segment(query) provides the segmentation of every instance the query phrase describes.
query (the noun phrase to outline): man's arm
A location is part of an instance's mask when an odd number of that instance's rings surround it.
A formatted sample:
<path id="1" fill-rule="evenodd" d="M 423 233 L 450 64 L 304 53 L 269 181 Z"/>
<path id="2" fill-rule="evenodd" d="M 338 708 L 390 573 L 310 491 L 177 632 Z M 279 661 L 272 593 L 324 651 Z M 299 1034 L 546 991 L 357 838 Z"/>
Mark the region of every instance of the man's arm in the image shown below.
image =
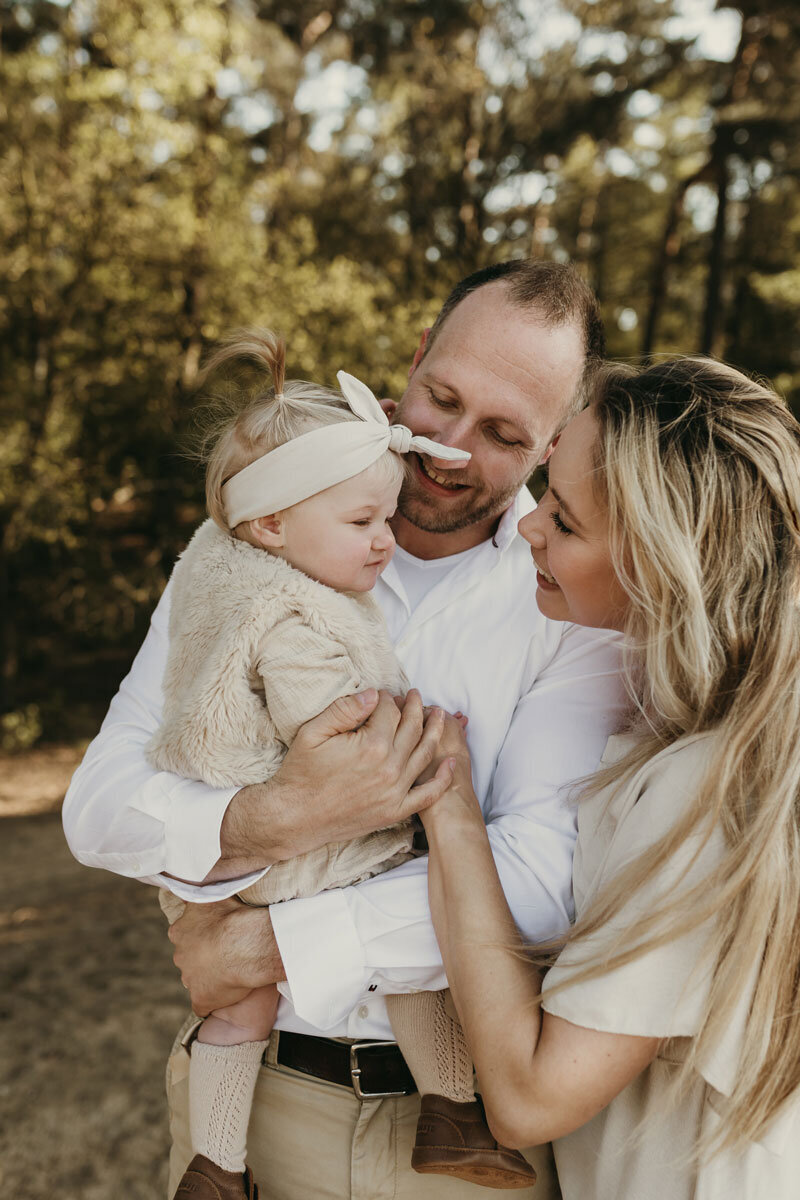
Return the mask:
<path id="1" fill-rule="evenodd" d="M 171 880 L 203 881 L 220 858 L 220 827 L 236 788 L 216 789 L 153 768 L 145 759 L 144 748 L 161 721 L 163 698 L 161 685 L 167 658 L 170 585 L 154 611 L 148 635 L 111 705 L 102 726 L 74 776 L 65 799 L 62 813 L 65 835 L 73 854 L 82 863 L 171 888 L 186 899 L 198 899 L 198 888 Z M 244 885 L 239 882 L 210 888 L 206 898 L 210 900 L 229 895 Z M 269 862 L 265 857 L 259 864 L 261 875 Z"/>
<path id="2" fill-rule="evenodd" d="M 548 939 L 564 930 L 572 917 L 572 861 L 578 813 L 568 794 L 572 783 L 596 770 L 608 737 L 618 727 L 625 700 L 619 672 L 619 637 L 568 625 L 553 658 L 519 702 L 498 759 L 485 815 L 490 844 L 508 903 L 522 935 L 529 942 Z M 344 1019 L 372 986 L 379 994 L 443 988 L 446 978 L 428 904 L 427 859 L 419 859 L 356 886 L 270 907 L 271 920 L 293 1004 L 299 1016 L 323 1029 Z M 315 945 L 336 945 L 339 964 L 334 978 L 320 974 Z"/>
<path id="3" fill-rule="evenodd" d="M 571 867 L 577 813 L 568 796 L 568 785 L 596 769 L 609 734 L 617 727 L 625 699 L 619 678 L 619 641 L 615 636 L 567 626 L 554 657 L 519 702 L 498 759 L 486 814 L 489 839 L 509 906 L 524 937 L 531 942 L 548 938 L 564 929 L 572 914 Z M 262 938 L 263 967 L 273 980 L 285 978 L 298 1016 L 319 1028 L 331 1028 L 350 1013 L 370 987 L 382 993 L 441 988 L 447 984 L 428 905 L 427 859 L 418 859 L 358 885 L 272 906 L 268 914 L 255 909 L 241 924 Z M 185 979 L 200 991 L 200 972 L 194 971 L 191 929 L 172 926 L 186 965 Z M 229 978 L 237 971 L 235 949 L 221 928 L 217 939 L 227 947 Z M 335 947 L 334 971 L 321 947 Z M 203 990 L 201 1004 L 212 998 Z"/>
<path id="4" fill-rule="evenodd" d="M 80 862 L 168 887 L 184 899 L 205 902 L 226 898 L 253 882 L 275 861 L 288 858 L 335 840 L 347 840 L 403 820 L 441 795 L 449 776 L 446 768 L 426 784 L 413 788 L 415 779 L 432 760 L 441 733 L 443 714 L 437 709 L 425 719 L 419 695 L 412 690 L 400 712 L 390 697 L 373 691 L 341 699 L 301 730 L 276 777 L 266 783 L 241 789 L 216 789 L 150 767 L 143 750 L 161 720 L 161 683 L 167 656 L 168 589 L 155 611 L 148 635 L 70 786 L 63 808 L 64 829 L 71 849 Z"/>

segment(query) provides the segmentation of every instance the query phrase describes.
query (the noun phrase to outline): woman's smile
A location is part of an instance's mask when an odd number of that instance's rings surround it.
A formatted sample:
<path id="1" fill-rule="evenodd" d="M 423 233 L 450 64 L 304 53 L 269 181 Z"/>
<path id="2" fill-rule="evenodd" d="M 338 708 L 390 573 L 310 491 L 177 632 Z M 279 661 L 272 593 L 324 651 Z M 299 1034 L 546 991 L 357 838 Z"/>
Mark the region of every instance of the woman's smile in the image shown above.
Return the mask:
<path id="1" fill-rule="evenodd" d="M 539 586 L 552 587 L 558 589 L 558 585 L 556 581 L 541 565 L 537 560 L 535 554 L 531 550 L 531 556 L 533 560 L 537 575 L 537 582 Z"/>
<path id="2" fill-rule="evenodd" d="M 518 529 L 531 547 L 537 582 L 536 603 L 543 614 L 552 619 L 596 627 L 619 629 L 623 627 L 628 598 L 614 571 L 608 539 L 606 506 L 595 491 L 592 453 L 598 429 L 591 410 L 585 410 L 567 425 L 556 445 L 549 462 L 549 487 L 536 509 L 521 519 Z"/>

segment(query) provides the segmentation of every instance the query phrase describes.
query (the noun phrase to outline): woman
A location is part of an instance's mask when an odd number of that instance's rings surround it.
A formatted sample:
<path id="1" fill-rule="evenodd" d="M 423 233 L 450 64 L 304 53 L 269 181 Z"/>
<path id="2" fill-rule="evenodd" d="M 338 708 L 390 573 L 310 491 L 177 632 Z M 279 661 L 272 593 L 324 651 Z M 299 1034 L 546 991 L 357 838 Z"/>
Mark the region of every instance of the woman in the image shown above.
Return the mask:
<path id="1" fill-rule="evenodd" d="M 565 1200 L 680 1200 L 779 1199 L 796 1195 L 800 1172 L 800 738 L 800 428 L 776 395 L 728 367 L 691 358 L 633 372 L 612 368 L 596 383 L 590 407 L 569 423 L 551 459 L 549 489 L 538 509 L 519 524 L 537 567 L 537 604 L 550 617 L 623 632 L 631 703 L 629 726 L 609 742 L 599 773 L 580 791 L 574 877 L 576 924 L 545 980 L 524 958 L 497 879 L 461 743 L 454 786 L 423 817 L 431 850 L 430 887 L 432 909 L 453 995 L 474 1057 L 489 1122 L 497 1139 L 513 1147 L 552 1141 Z M 459 747 L 460 732 L 449 728 L 446 754 Z"/>

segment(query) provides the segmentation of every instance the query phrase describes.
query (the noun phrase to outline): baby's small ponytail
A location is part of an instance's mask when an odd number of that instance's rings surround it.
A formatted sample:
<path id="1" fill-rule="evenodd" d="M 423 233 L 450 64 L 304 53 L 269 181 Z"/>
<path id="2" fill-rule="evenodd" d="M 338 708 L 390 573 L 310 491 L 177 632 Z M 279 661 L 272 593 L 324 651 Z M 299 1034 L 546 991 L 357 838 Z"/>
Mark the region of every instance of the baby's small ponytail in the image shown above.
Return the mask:
<path id="1" fill-rule="evenodd" d="M 338 390 L 301 380 L 286 380 L 286 345 L 283 337 L 268 329 L 250 327 L 236 330 L 224 337 L 204 364 L 201 381 L 214 377 L 215 394 L 206 408 L 205 435 L 201 457 L 206 463 L 206 500 L 209 514 L 222 529 L 228 529 L 221 489 L 227 479 L 261 456 L 314 428 L 357 419 Z"/>
<path id="2" fill-rule="evenodd" d="M 231 366 L 253 364 L 268 376 L 276 399 L 283 399 L 286 363 L 286 345 L 283 337 L 267 329 L 251 327 L 233 331 L 222 339 L 218 347 L 205 363 L 201 377 L 201 383 L 225 364 Z"/>

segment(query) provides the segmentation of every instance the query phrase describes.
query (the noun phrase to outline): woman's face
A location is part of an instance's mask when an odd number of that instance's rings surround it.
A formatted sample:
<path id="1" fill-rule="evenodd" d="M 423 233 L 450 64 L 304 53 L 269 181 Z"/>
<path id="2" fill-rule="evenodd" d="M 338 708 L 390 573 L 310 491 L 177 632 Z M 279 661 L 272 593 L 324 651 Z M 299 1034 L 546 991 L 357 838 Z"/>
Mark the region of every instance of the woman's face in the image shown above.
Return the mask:
<path id="1" fill-rule="evenodd" d="M 519 522 L 519 531 L 529 544 L 537 571 L 537 603 L 542 613 L 549 618 L 594 627 L 622 630 L 629 601 L 612 567 L 608 536 L 607 511 L 593 488 L 592 450 L 597 436 L 597 424 L 591 410 L 585 410 L 566 425 L 549 461 L 549 487 L 536 509 Z"/>

